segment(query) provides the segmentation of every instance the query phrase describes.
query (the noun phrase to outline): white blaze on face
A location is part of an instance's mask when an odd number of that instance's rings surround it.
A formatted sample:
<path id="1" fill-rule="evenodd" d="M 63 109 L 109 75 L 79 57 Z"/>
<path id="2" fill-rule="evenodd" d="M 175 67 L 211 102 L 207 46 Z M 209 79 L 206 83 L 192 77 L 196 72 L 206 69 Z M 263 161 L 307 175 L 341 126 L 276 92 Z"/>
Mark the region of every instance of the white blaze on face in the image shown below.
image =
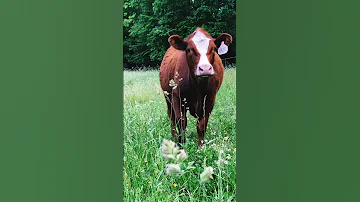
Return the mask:
<path id="1" fill-rule="evenodd" d="M 211 65 L 208 59 L 206 54 L 208 50 L 209 44 L 210 39 L 203 33 L 201 31 L 197 31 L 193 37 L 192 40 L 194 43 L 200 55 L 200 58 L 199 62 L 197 66 L 198 67 L 205 65 Z"/>

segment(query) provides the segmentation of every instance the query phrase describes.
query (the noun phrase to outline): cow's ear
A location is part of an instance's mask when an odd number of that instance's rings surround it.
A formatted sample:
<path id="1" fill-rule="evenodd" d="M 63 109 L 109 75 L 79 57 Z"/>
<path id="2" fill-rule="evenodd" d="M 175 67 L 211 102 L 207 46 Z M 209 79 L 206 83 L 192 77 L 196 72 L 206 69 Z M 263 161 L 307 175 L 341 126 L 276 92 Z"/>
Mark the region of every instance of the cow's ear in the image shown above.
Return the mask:
<path id="1" fill-rule="evenodd" d="M 214 41 L 216 46 L 217 46 L 219 56 L 220 55 L 222 55 L 228 52 L 228 47 L 232 41 L 232 36 L 230 34 L 226 33 L 223 33 L 214 40 L 216 41 Z"/>
<path id="2" fill-rule="evenodd" d="M 186 41 L 185 41 L 178 35 L 173 35 L 169 37 L 168 41 L 170 44 L 170 45 L 179 50 L 186 50 L 187 46 L 188 45 Z"/>

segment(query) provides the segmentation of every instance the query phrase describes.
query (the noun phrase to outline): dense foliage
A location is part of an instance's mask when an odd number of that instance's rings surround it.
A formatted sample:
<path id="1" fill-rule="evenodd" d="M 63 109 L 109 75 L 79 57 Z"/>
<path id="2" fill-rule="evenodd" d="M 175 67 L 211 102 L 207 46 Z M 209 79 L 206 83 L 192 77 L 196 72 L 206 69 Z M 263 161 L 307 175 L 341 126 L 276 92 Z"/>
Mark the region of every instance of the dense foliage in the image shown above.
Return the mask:
<path id="1" fill-rule="evenodd" d="M 230 45 L 228 54 L 222 55 L 222 58 L 227 58 L 235 56 L 235 45 L 236 41 L 235 30 L 235 0 L 208 0 L 200 1 L 190 0 L 184 1 L 162 0 L 125 0 L 124 3 L 124 62 L 125 68 L 137 66 L 155 66 L 160 64 L 161 60 L 169 45 L 167 40 L 170 35 L 177 34 L 186 39 L 197 27 L 204 27 L 214 38 L 225 31 L 233 36 L 233 43 Z"/>

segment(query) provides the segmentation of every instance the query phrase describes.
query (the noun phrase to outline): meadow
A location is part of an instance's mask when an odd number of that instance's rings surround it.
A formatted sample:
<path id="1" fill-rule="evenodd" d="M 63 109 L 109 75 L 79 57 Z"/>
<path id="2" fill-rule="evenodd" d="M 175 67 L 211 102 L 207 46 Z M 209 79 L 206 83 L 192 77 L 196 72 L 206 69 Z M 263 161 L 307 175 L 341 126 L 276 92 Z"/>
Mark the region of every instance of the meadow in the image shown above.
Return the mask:
<path id="1" fill-rule="evenodd" d="M 130 202 L 143 201 L 191 201 L 236 201 L 236 122 L 236 70 L 233 66 L 225 69 L 225 73 L 223 83 L 218 93 L 213 112 L 210 117 L 207 131 L 205 135 L 205 147 L 199 151 L 197 144 L 196 120 L 188 113 L 188 125 L 186 133 L 186 143 L 183 147 L 187 154 L 187 158 L 184 163 L 189 169 L 180 176 L 167 175 L 165 171 L 167 162 L 162 155 L 161 148 L 164 139 L 173 140 L 170 131 L 170 122 L 167 115 L 166 105 L 163 93 L 160 87 L 158 70 L 136 71 L 124 71 L 124 168 L 123 172 L 124 186 L 124 201 Z M 209 183 L 200 183 L 199 177 L 204 168 L 209 166 L 214 167 L 214 177 Z"/>

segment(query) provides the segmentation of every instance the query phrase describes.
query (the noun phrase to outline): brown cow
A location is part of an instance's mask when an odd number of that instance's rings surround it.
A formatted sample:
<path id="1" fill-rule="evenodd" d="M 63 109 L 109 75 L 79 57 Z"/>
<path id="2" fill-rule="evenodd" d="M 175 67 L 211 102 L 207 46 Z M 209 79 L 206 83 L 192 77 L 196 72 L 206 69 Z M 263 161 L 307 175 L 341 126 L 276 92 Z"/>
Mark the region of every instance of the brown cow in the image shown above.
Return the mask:
<path id="1" fill-rule="evenodd" d="M 224 71 L 222 61 L 219 55 L 226 53 L 229 45 L 232 41 L 232 35 L 225 33 L 221 34 L 218 38 L 214 39 L 202 28 L 197 28 L 188 38 L 184 40 L 178 35 L 171 35 L 168 40 L 171 46 L 166 52 L 160 67 L 160 82 L 166 99 L 168 115 L 171 121 L 171 133 L 178 143 L 185 143 L 185 139 L 183 132 L 187 125 L 186 113 L 188 109 L 191 115 L 198 119 L 197 123 L 198 145 L 203 147 L 204 138 L 210 114 L 214 106 L 216 95 L 222 83 Z M 176 132 L 176 125 L 178 129 Z"/>

